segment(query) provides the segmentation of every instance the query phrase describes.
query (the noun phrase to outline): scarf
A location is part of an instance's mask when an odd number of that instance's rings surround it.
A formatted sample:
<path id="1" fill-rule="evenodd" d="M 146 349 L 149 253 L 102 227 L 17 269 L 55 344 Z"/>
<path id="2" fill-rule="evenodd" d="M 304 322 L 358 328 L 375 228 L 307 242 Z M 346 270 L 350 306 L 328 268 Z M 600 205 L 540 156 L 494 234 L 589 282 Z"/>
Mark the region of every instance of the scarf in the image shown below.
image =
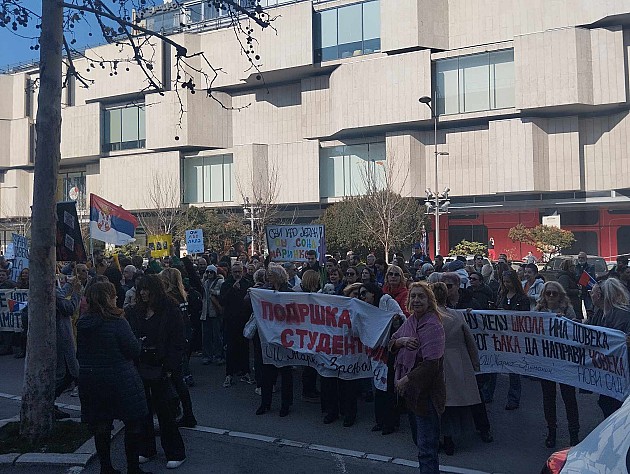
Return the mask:
<path id="1" fill-rule="evenodd" d="M 414 337 L 418 339 L 419 343 L 419 347 L 415 350 L 408 349 L 405 347 L 400 348 L 396 356 L 396 360 L 394 365 L 395 373 L 395 380 L 398 381 L 410 373 L 421 360 L 436 360 L 441 358 L 444 353 L 445 338 L 444 331 L 441 321 L 436 313 L 431 312 L 425 314 L 419 320 L 414 316 L 408 318 L 392 337 L 393 340 L 403 337 Z"/>

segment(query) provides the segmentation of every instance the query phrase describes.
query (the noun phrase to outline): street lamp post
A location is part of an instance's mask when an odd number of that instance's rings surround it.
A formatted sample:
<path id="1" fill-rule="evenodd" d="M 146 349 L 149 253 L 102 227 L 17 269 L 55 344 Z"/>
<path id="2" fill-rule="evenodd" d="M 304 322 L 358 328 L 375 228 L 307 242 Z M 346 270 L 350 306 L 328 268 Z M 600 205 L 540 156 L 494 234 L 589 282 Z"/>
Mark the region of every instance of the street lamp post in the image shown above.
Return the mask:
<path id="1" fill-rule="evenodd" d="M 245 216 L 249 215 L 250 224 L 251 230 L 251 255 L 254 255 L 254 250 L 255 228 L 255 223 L 254 225 L 255 217 L 255 212 L 253 203 L 250 203 L 249 197 L 245 197 L 243 207 Z"/>
<path id="2" fill-rule="evenodd" d="M 434 123 L 434 148 L 435 170 L 435 192 L 434 196 L 435 200 L 434 208 L 435 224 L 435 255 L 440 254 L 440 226 L 439 222 L 440 216 L 440 199 L 443 198 L 446 204 L 448 198 L 448 190 L 441 197 L 438 191 L 439 187 L 438 161 L 438 157 L 448 155 L 448 152 L 438 152 L 437 137 L 438 116 L 435 109 L 432 105 L 432 99 L 428 96 L 424 96 L 419 99 L 419 102 L 425 104 L 430 110 Z M 429 194 L 427 194 L 427 199 L 429 199 Z"/>

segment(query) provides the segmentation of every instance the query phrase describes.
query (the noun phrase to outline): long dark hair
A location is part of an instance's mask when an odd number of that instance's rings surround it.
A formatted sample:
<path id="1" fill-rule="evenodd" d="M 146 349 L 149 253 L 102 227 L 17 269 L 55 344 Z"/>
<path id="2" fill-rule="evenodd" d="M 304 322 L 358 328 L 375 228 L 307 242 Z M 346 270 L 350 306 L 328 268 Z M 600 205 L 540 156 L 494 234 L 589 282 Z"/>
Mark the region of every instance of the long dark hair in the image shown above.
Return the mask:
<path id="1" fill-rule="evenodd" d="M 500 291 L 500 295 L 507 295 L 508 291 L 503 282 L 503 278 L 507 276 L 509 277 L 512 284 L 516 293 L 516 294 L 525 295 L 525 293 L 520 280 L 518 278 L 516 272 L 512 270 L 508 270 L 503 272 L 500 284 L 501 284 Z"/>
<path id="2" fill-rule="evenodd" d="M 137 295 L 137 306 L 141 311 L 145 311 L 150 308 L 156 311 L 162 309 L 162 305 L 167 302 L 177 304 L 177 302 L 170 296 L 166 293 L 162 279 L 158 275 L 152 274 L 145 274 L 138 282 L 136 287 Z M 140 292 L 145 289 L 149 291 L 149 299 L 148 303 L 145 303 L 140 296 Z"/>
<path id="3" fill-rule="evenodd" d="M 110 317 L 119 317 L 123 312 L 123 310 L 112 304 L 111 299 L 116 297 L 116 290 L 113 284 L 108 281 L 101 281 L 93 284 L 88 287 L 85 292 L 85 296 L 88 304 L 88 312 L 92 314 L 97 314 L 104 318 Z"/>

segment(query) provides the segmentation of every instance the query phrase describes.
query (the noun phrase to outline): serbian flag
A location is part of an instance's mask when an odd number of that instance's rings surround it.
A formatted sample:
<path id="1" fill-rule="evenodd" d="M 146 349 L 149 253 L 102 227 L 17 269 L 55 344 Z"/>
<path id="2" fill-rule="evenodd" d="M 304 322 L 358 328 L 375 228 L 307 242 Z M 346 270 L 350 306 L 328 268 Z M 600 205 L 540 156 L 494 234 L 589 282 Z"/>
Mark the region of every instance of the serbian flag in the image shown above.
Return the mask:
<path id="1" fill-rule="evenodd" d="M 585 271 L 583 271 L 578 281 L 578 283 L 582 286 L 587 288 L 588 289 L 592 289 L 593 287 L 597 282 L 590 274 Z"/>
<path id="2" fill-rule="evenodd" d="M 123 245 L 135 241 L 134 235 L 138 222 L 135 216 L 121 207 L 117 206 L 94 194 L 90 194 L 90 234 L 92 238 L 108 243 L 116 245 Z"/>

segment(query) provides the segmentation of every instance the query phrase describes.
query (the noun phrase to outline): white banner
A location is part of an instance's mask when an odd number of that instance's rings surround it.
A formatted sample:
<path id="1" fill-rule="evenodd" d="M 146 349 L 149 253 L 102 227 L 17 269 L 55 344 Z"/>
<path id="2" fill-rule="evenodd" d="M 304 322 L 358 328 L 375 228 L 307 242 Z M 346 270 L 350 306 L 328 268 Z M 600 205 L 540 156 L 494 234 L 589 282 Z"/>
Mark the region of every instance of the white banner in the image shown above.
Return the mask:
<path id="1" fill-rule="evenodd" d="M 346 379 L 373 378 L 377 389 L 386 390 L 387 378 L 387 345 L 394 313 L 385 311 L 357 299 L 314 293 L 301 293 L 277 292 L 269 290 L 251 289 L 251 299 L 262 346 L 263 362 L 277 366 L 303 365 L 315 368 L 322 376 Z"/>
<path id="2" fill-rule="evenodd" d="M 325 226 L 312 224 L 310 225 L 274 225 L 266 226 L 265 229 L 268 251 L 272 261 L 277 262 L 307 262 L 306 252 L 310 250 L 315 250 L 319 261 L 323 263 L 326 252 L 325 233 Z"/>
<path id="3" fill-rule="evenodd" d="M 194 229 L 185 231 L 186 248 L 188 254 L 193 254 L 204 253 L 203 229 Z"/>
<path id="4" fill-rule="evenodd" d="M 578 323 L 551 313 L 506 311 L 473 311 L 464 315 L 478 346 L 482 373 L 516 373 L 551 380 L 623 400 L 628 396 L 630 388 L 630 377 L 628 371 L 628 352 L 625 334 L 621 331 Z"/>
<path id="5" fill-rule="evenodd" d="M 13 257 L 13 265 L 11 279 L 16 282 L 22 270 L 29 267 L 29 254 L 28 241 L 26 237 L 13 233 L 12 235 L 14 256 Z"/>
<path id="6" fill-rule="evenodd" d="M 22 326 L 21 311 L 27 304 L 28 290 L 24 289 L 2 289 L 0 292 L 0 332 L 22 332 Z"/>

